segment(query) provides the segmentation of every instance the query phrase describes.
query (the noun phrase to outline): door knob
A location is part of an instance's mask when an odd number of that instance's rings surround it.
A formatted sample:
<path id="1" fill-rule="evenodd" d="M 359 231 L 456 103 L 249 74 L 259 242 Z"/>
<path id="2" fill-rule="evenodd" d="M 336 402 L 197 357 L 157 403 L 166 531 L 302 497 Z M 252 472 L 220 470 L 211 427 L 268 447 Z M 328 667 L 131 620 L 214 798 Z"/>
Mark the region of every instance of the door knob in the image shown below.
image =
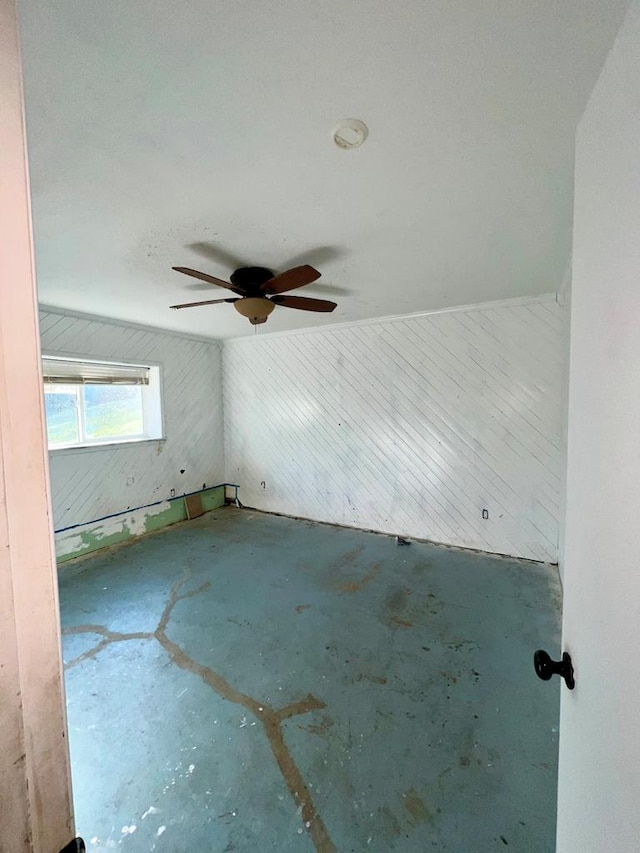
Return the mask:
<path id="1" fill-rule="evenodd" d="M 61 853 L 86 853 L 86 848 L 83 839 L 78 837 L 74 839 L 59 852 Z"/>
<path id="2" fill-rule="evenodd" d="M 573 690 L 575 686 L 574 672 L 570 655 L 566 652 L 564 652 L 560 661 L 553 661 L 547 652 L 543 650 L 537 650 L 534 655 L 534 668 L 539 678 L 546 681 L 551 679 L 554 674 L 558 674 L 565 682 L 568 689 Z"/>

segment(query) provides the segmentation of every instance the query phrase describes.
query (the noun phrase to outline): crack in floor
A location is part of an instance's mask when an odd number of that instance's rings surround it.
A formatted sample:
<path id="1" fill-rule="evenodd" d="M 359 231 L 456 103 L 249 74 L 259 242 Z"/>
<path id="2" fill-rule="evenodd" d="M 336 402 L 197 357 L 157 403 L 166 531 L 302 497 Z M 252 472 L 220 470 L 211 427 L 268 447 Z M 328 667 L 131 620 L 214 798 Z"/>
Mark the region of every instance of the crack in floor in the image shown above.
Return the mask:
<path id="1" fill-rule="evenodd" d="M 90 649 L 67 663 L 65 670 L 96 656 L 102 650 L 113 643 L 134 640 L 157 640 L 175 665 L 198 676 L 223 699 L 242 706 L 252 713 L 262 724 L 273 755 L 294 803 L 300 809 L 304 830 L 308 834 L 318 853 L 336 853 L 336 848 L 314 803 L 309 789 L 285 741 L 282 724 L 286 719 L 325 708 L 326 704 L 309 693 L 306 698 L 277 709 L 234 688 L 222 675 L 194 660 L 176 643 L 169 638 L 166 633 L 170 617 L 177 603 L 200 594 L 210 586 L 209 581 L 184 593 L 179 593 L 191 576 L 189 570 L 185 570 L 182 578 L 174 583 L 157 627 L 153 632 L 124 633 L 111 631 L 102 625 L 85 624 L 64 629 L 62 635 L 73 635 L 91 633 L 102 636 L 100 642 Z"/>

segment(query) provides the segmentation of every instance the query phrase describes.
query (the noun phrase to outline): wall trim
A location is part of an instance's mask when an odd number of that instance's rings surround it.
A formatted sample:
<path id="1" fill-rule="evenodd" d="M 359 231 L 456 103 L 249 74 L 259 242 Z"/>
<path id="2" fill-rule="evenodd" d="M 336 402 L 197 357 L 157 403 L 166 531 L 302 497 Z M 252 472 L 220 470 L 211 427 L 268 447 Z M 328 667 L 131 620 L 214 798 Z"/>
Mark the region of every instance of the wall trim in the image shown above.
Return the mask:
<path id="1" fill-rule="evenodd" d="M 348 321 L 274 332 L 262 332 L 257 335 L 243 335 L 219 340 L 223 345 L 231 342 L 236 343 L 245 341 L 255 343 L 266 338 L 271 339 L 303 334 L 328 333 L 339 330 L 421 318 L 444 314 L 461 313 L 472 311 L 486 310 L 557 301 L 557 295 L 554 291 L 536 296 L 514 297 L 502 299 L 434 309 L 395 315 L 389 315 L 353 321 Z"/>
<path id="2" fill-rule="evenodd" d="M 99 322 L 142 331 L 146 331 L 223 347 L 226 342 L 231 341 L 235 342 L 244 340 L 256 342 L 265 338 L 273 338 L 318 332 L 330 332 L 341 329 L 432 316 L 441 314 L 493 309 L 552 301 L 559 301 L 559 293 L 550 292 L 536 296 L 512 297 L 496 300 L 452 306 L 394 315 L 387 315 L 359 320 L 325 324 L 318 326 L 309 326 L 297 329 L 271 332 L 261 330 L 260 335 L 243 335 L 222 339 L 132 322 L 120 319 L 43 304 L 38 305 L 40 311 L 92 322 Z"/>

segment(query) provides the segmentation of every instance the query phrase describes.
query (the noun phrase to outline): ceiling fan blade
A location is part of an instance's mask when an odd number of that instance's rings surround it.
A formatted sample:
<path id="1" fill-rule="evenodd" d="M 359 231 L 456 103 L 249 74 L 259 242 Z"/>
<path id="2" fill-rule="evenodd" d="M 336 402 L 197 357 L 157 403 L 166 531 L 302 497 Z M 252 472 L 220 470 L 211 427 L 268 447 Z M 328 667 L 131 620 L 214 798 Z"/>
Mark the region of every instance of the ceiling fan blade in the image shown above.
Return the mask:
<path id="1" fill-rule="evenodd" d="M 345 249 L 343 246 L 319 245 L 302 251 L 295 256 L 291 257 L 287 260 L 287 268 L 297 266 L 304 264 L 310 264 L 314 266 L 324 266 L 342 257 L 345 253 Z"/>
<path id="2" fill-rule="evenodd" d="M 275 304 L 291 308 L 316 312 L 332 312 L 338 305 L 332 301 L 305 297 L 284 295 L 274 295 L 271 299 Z"/>
<path id="3" fill-rule="evenodd" d="M 280 274 L 275 276 L 263 284 L 261 288 L 262 292 L 266 294 L 279 294 L 311 283 L 320 277 L 321 273 L 309 265 L 304 265 L 292 268 Z"/>
<path id="4" fill-rule="evenodd" d="M 178 309 L 194 307 L 206 305 L 216 304 L 223 303 L 234 303 L 239 300 L 235 298 L 227 298 L 225 299 L 221 299 L 201 301 L 196 302 L 179 304 L 170 306 L 171 309 Z"/>
<path id="5" fill-rule="evenodd" d="M 241 289 L 226 281 L 199 271 L 185 267 L 172 267 L 172 269 L 179 272 L 193 277 L 203 281 L 229 289 L 240 295 L 244 295 L 244 290 Z"/>
<path id="6" fill-rule="evenodd" d="M 187 245 L 185 247 L 197 253 L 202 257 L 219 265 L 225 266 L 232 270 L 242 267 L 250 265 L 245 258 L 238 257 L 212 242 L 199 241 Z"/>

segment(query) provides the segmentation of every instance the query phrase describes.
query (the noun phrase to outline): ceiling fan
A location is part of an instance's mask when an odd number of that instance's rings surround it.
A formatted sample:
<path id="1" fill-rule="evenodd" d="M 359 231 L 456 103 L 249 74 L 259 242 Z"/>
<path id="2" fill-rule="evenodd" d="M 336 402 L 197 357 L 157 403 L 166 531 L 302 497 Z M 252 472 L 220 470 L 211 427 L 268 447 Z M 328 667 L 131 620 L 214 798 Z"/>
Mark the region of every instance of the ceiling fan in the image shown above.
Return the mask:
<path id="1" fill-rule="evenodd" d="M 209 300 L 173 305 L 172 310 L 227 302 L 232 303 L 238 312 L 249 319 L 252 325 L 264 324 L 276 305 L 291 308 L 315 312 L 331 312 L 338 306 L 332 301 L 286 294 L 286 292 L 309 284 L 318 279 L 322 274 L 308 264 L 295 267 L 276 275 L 270 270 L 260 267 L 242 267 L 234 271 L 229 282 L 187 267 L 173 267 L 172 269 L 206 282 L 223 287 L 235 293 L 237 297 Z"/>

